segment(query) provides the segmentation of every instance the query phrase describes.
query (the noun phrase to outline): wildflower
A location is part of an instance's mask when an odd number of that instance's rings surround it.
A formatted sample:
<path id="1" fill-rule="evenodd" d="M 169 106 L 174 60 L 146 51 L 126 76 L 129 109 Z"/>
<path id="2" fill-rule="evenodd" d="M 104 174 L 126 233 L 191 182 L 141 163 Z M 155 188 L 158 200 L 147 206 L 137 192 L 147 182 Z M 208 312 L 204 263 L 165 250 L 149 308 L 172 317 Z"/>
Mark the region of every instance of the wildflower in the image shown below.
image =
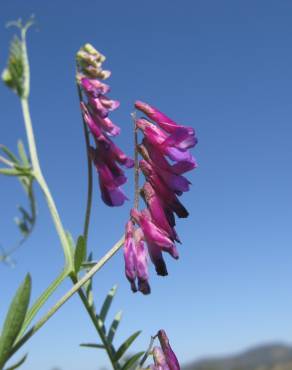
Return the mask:
<path id="1" fill-rule="evenodd" d="M 196 161 L 188 150 L 196 145 L 197 139 L 193 128 L 177 124 L 164 114 L 147 104 L 137 101 L 134 106 L 147 115 L 147 119 L 139 118 L 135 120 L 136 126 L 144 135 L 142 142 L 138 145 L 137 149 L 143 159 L 139 160 L 139 167 L 146 180 L 140 192 L 147 208 L 140 211 L 136 209 L 131 209 L 131 218 L 141 229 L 148 249 L 148 253 L 158 275 L 165 276 L 169 273 L 162 252 L 166 252 L 177 260 L 179 256 L 175 242 L 181 243 L 175 229 L 175 214 L 180 218 L 187 218 L 189 213 L 178 198 L 185 192 L 189 191 L 191 183 L 183 174 L 197 167 Z"/>
<path id="2" fill-rule="evenodd" d="M 165 358 L 170 370 L 180 370 L 180 366 L 176 356 L 171 347 L 169 343 L 169 340 L 164 330 L 160 329 L 157 334 L 159 339 L 162 350 L 164 354 Z"/>
<path id="3" fill-rule="evenodd" d="M 141 291 L 144 294 L 150 294 L 150 287 L 148 281 L 148 255 L 144 245 L 143 236 L 143 231 L 139 228 L 135 230 L 133 222 L 129 220 L 126 226 L 125 239 L 124 250 L 125 270 L 126 276 L 131 284 L 131 288 L 133 292 Z M 136 279 L 138 284 L 138 289 L 136 283 Z"/>
<path id="4" fill-rule="evenodd" d="M 88 128 L 94 140 L 95 146 L 90 148 L 90 156 L 96 168 L 99 178 L 99 184 L 103 201 L 109 206 L 120 206 L 128 199 L 120 188 L 127 180 L 122 169 L 119 166 L 120 164 L 130 169 L 134 164 L 133 160 L 126 156 L 119 147 L 114 144 L 110 137 L 116 136 L 120 133 L 120 129 L 109 117 L 110 112 L 119 107 L 119 102 L 111 99 L 106 95 L 110 90 L 110 86 L 100 81 L 107 79 L 110 75 L 110 71 L 104 71 L 101 64 L 105 61 L 105 57 L 100 53 L 90 44 L 85 44 L 78 52 L 76 56 L 78 68 L 77 81 L 83 94 L 83 98 L 80 105 L 84 121 Z"/>
<path id="5" fill-rule="evenodd" d="M 161 348 L 157 346 L 154 346 L 152 350 L 153 358 L 154 362 L 154 366 L 152 366 L 152 369 L 155 370 L 170 370 L 168 365 L 164 354 Z"/>

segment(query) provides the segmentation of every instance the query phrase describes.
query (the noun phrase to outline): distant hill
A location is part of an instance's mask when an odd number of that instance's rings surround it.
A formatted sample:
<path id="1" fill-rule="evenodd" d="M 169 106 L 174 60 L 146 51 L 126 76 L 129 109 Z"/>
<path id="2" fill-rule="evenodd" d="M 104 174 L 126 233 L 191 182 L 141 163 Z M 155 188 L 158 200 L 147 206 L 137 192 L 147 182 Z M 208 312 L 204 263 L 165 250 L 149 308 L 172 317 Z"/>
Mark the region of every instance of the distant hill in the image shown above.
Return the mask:
<path id="1" fill-rule="evenodd" d="M 292 346 L 281 344 L 272 344 L 268 345 L 265 345 L 254 347 L 244 352 L 232 356 L 208 358 L 191 363 L 183 367 L 183 370 L 292 370 Z"/>

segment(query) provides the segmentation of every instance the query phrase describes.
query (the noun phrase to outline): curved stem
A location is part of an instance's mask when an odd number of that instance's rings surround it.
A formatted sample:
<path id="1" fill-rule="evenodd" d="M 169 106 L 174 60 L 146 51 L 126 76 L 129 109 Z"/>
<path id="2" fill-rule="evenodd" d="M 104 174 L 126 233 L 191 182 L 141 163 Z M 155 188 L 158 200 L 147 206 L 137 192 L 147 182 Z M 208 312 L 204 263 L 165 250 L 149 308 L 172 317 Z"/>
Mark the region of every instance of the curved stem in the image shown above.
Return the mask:
<path id="1" fill-rule="evenodd" d="M 11 351 L 7 360 L 25 343 L 54 315 L 80 288 L 90 279 L 91 279 L 96 272 L 101 269 L 102 266 L 121 248 L 124 243 L 124 235 L 96 264 L 93 268 L 88 271 L 59 301 L 47 312 L 47 314 L 40 319 L 23 337 L 16 342 Z"/>
<path id="2" fill-rule="evenodd" d="M 71 269 L 73 265 L 73 260 L 71 247 L 69 243 L 56 206 L 45 179 L 41 171 L 41 170 L 38 158 L 36 146 L 31 119 L 28 101 L 26 98 L 22 98 L 21 101 L 22 110 L 24 119 L 30 154 L 33 170 L 34 175 L 40 186 L 44 194 L 52 217 L 55 227 L 60 239 L 65 257 L 66 263 Z"/>
<path id="3" fill-rule="evenodd" d="M 88 179 L 87 198 L 87 202 L 85 216 L 83 234 L 85 241 L 86 245 L 87 243 L 88 235 L 90 219 L 92 203 L 92 186 L 93 182 L 92 175 L 92 163 L 89 152 L 90 144 L 89 135 L 86 123 L 85 122 L 83 117 L 82 115 L 83 129 L 86 146 L 87 159 Z M 77 82 L 77 86 L 79 101 L 82 102 L 82 95 L 80 87 Z"/>

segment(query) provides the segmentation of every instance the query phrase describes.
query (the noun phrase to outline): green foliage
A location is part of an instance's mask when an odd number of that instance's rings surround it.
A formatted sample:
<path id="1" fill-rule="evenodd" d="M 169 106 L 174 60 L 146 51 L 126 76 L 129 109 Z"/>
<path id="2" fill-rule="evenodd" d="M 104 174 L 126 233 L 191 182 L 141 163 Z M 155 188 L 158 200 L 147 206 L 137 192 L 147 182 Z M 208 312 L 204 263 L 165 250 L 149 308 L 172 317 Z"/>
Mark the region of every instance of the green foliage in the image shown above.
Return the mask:
<path id="1" fill-rule="evenodd" d="M 76 246 L 74 254 L 74 266 L 75 272 L 77 275 L 81 267 L 82 263 L 86 258 L 86 245 L 85 240 L 83 236 L 79 236 Z"/>
<path id="2" fill-rule="evenodd" d="M 2 260 L 4 260 L 15 251 L 18 247 L 22 245 L 32 232 L 36 221 L 36 203 L 33 190 L 33 186 L 34 176 L 31 167 L 30 161 L 26 153 L 23 143 L 19 139 L 18 144 L 18 157 L 4 145 L 0 145 L 0 150 L 4 155 L 4 157 L 0 156 L 0 161 L 9 167 L 0 168 L 0 174 L 10 176 L 16 176 L 20 183 L 27 197 L 29 205 L 28 211 L 22 206 L 18 206 L 19 216 L 15 218 L 15 222 L 18 227 L 22 237 L 15 245 L 7 251 L 3 253 Z"/>
<path id="3" fill-rule="evenodd" d="M 31 287 L 31 280 L 30 275 L 27 275 L 22 283 L 18 289 L 11 303 L 7 314 L 5 320 L 2 330 L 0 340 L 0 368 L 4 367 L 3 366 L 9 358 L 10 351 L 22 327 L 27 312 L 30 299 Z"/>
<path id="4" fill-rule="evenodd" d="M 140 335 L 141 331 L 137 331 L 128 338 L 122 343 L 117 351 L 116 350 L 115 359 L 117 361 L 119 361 L 131 345 L 138 336 Z"/>
<path id="5" fill-rule="evenodd" d="M 95 343 L 84 343 L 80 345 L 84 347 L 100 349 L 105 349 L 110 354 L 112 362 L 117 369 L 129 370 L 135 365 L 144 352 L 140 352 L 129 357 L 130 356 L 125 355 L 132 344 L 141 332 L 139 330 L 133 334 L 122 343 L 116 351 L 113 341 L 114 337 L 119 325 L 122 316 L 122 312 L 120 311 L 115 315 L 113 320 L 110 325 L 107 331 L 106 320 L 111 306 L 117 290 L 117 286 L 113 286 L 105 298 L 101 308 L 100 313 L 96 315 L 98 326 L 102 334 L 101 337 L 103 344 Z M 92 287 L 91 283 L 85 289 L 87 297 L 92 293 Z"/>
<path id="6" fill-rule="evenodd" d="M 128 358 L 125 363 L 122 367 L 122 370 L 128 370 L 133 369 L 137 367 L 137 363 L 141 357 L 144 353 L 145 352 L 138 352 L 138 353 Z"/>
<path id="7" fill-rule="evenodd" d="M 25 361 L 27 357 L 27 355 L 26 355 L 22 357 L 18 362 L 6 369 L 7 370 L 14 370 L 20 367 Z"/>

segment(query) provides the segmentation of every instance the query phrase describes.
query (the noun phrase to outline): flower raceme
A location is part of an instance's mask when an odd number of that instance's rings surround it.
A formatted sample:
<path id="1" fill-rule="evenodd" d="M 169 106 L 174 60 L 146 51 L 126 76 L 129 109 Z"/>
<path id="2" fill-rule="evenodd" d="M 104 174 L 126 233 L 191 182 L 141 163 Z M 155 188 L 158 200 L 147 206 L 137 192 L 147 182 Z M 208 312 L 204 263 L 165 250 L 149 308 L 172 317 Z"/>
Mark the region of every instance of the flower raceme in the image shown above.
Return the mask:
<path id="1" fill-rule="evenodd" d="M 105 57 L 89 44 L 85 44 L 78 52 L 76 57 L 78 69 L 77 76 L 77 82 L 83 94 L 83 98 L 80 105 L 83 118 L 94 140 L 95 146 L 90 148 L 89 154 L 96 168 L 99 178 L 99 184 L 103 201 L 109 206 L 121 206 L 127 198 L 121 189 L 121 185 L 125 183 L 127 179 L 120 165 L 130 168 L 134 166 L 133 160 L 126 156 L 120 148 L 116 146 L 110 138 L 116 136 L 120 133 L 120 129 L 117 125 L 113 123 L 109 117 L 110 112 L 119 107 L 119 101 L 109 99 L 106 94 L 110 91 L 110 86 L 100 81 L 109 78 L 111 72 L 102 69 L 102 64 L 105 60 Z"/>
<path id="2" fill-rule="evenodd" d="M 146 180 L 140 192 L 147 208 L 141 211 L 137 209 L 131 209 L 131 223 L 135 223 L 147 246 L 148 253 L 158 275 L 164 276 L 168 274 L 166 264 L 163 257 L 163 252 L 166 252 L 176 259 L 179 257 L 175 242 L 181 243 L 175 229 L 175 214 L 180 218 L 187 218 L 189 213 L 178 198 L 185 192 L 189 191 L 191 183 L 183 174 L 196 168 L 197 164 L 189 149 L 194 147 L 198 142 L 193 128 L 177 124 L 163 113 L 148 104 L 137 101 L 134 106 L 148 117 L 135 120 L 136 127 L 143 133 L 143 139 L 136 149 L 142 157 L 139 163 L 139 167 Z M 133 249 L 135 255 L 135 243 Z M 133 260 L 128 259 L 128 263 Z"/>

